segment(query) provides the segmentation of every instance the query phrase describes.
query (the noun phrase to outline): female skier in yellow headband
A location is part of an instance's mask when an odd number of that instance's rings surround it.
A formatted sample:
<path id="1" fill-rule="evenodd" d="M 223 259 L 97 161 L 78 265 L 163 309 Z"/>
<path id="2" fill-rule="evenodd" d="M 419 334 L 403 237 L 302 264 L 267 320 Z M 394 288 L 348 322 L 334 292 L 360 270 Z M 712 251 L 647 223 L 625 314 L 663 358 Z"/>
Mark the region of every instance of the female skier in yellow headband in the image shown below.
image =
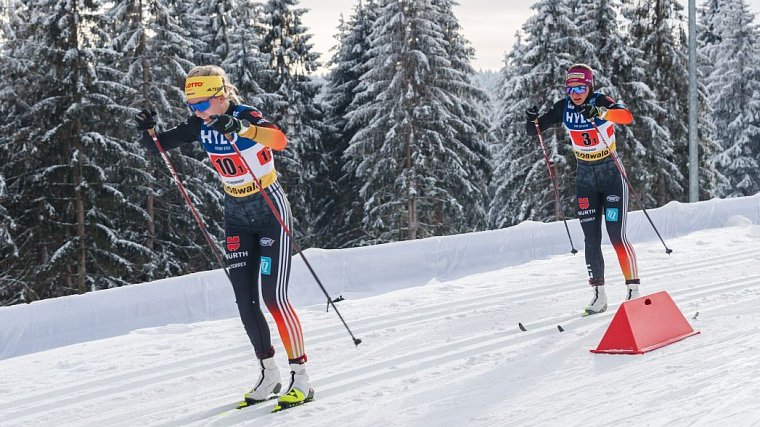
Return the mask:
<path id="1" fill-rule="evenodd" d="M 252 175 L 259 179 L 261 188 L 266 192 L 288 229 L 293 228 L 289 203 L 277 179 L 272 150 L 283 150 L 287 143 L 286 137 L 276 125 L 266 120 L 256 108 L 242 104 L 223 69 L 216 66 L 198 66 L 189 71 L 185 85 L 187 106 L 192 114 L 186 121 L 164 132 L 157 132 L 157 137 L 164 149 L 200 142 L 224 186 L 225 195 L 224 210 L 227 264 L 242 322 L 256 353 L 261 369 L 260 377 L 251 391 L 245 394 L 245 405 L 253 405 L 269 399 L 281 389 L 280 373 L 275 363 L 269 328 L 260 307 L 258 278 L 261 277 L 261 293 L 267 307 L 274 319 L 288 356 L 291 372 L 289 388 L 280 396 L 275 410 L 284 409 L 312 400 L 314 392 L 305 369 L 306 357 L 300 321 L 287 296 L 291 256 L 291 239 L 261 195 Z M 148 132 L 156 125 L 154 114 L 144 109 L 136 118 L 138 128 L 144 132 L 143 140 L 151 153 L 159 151 Z M 236 151 L 230 141 L 238 147 Z"/>

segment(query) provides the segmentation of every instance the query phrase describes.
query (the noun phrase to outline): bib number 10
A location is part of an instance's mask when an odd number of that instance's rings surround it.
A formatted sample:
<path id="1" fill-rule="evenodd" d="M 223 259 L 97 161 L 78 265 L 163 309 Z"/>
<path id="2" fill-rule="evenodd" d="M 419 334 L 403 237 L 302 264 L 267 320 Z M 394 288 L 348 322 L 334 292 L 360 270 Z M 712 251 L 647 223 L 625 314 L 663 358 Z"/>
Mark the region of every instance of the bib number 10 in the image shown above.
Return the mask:
<path id="1" fill-rule="evenodd" d="M 240 160 L 238 156 L 212 156 L 212 161 L 215 168 L 222 177 L 233 177 L 241 175 L 245 173 L 246 169 Z"/>

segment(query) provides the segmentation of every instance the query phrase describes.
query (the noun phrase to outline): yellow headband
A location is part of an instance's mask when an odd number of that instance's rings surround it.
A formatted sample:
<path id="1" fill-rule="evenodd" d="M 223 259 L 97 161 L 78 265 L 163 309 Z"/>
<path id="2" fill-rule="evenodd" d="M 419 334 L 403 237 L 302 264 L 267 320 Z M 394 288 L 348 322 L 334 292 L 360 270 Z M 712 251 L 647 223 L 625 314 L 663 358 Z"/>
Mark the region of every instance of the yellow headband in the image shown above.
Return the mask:
<path id="1" fill-rule="evenodd" d="M 217 96 L 221 96 L 225 95 L 224 84 L 223 80 L 221 76 L 197 76 L 195 77 L 190 77 L 186 79 L 185 94 L 187 99 Z"/>

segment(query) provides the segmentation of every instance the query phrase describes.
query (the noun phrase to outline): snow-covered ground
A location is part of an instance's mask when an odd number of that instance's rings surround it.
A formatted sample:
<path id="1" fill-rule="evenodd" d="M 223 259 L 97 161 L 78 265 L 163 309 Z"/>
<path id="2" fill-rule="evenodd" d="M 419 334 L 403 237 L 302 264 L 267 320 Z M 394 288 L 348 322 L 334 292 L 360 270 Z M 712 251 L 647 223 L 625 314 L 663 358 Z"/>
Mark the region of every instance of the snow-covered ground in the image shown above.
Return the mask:
<path id="1" fill-rule="evenodd" d="M 0 426 L 55 425 L 236 425 L 353 426 L 654 425 L 760 425 L 760 237 L 757 215 L 734 216 L 720 228 L 710 228 L 666 239 L 674 253 L 667 256 L 660 241 L 635 242 L 645 294 L 667 290 L 694 328 L 702 333 L 641 356 L 592 354 L 625 294 L 612 247 L 605 246 L 611 307 L 607 313 L 584 318 L 578 314 L 590 298 L 582 255 L 556 255 L 502 268 L 488 269 L 449 279 L 429 279 L 404 287 L 390 283 L 387 292 L 345 292 L 338 308 L 363 343 L 356 348 L 333 312 L 325 312 L 325 304 L 303 305 L 298 309 L 305 331 L 310 373 L 316 390 L 316 401 L 283 413 L 269 414 L 273 403 L 241 411 L 223 412 L 253 384 L 257 374 L 250 345 L 237 318 L 183 323 L 137 329 L 129 333 L 0 360 Z M 14 310 L 0 309 L 0 320 L 18 318 L 21 310 L 33 310 L 35 304 Z M 745 199 L 750 211 L 760 212 L 759 197 Z M 288 369 L 283 350 L 277 346 L 281 371 Z M 402 246 L 387 245 L 389 255 Z M 517 328 L 517 322 L 524 323 L 527 333 Z"/>

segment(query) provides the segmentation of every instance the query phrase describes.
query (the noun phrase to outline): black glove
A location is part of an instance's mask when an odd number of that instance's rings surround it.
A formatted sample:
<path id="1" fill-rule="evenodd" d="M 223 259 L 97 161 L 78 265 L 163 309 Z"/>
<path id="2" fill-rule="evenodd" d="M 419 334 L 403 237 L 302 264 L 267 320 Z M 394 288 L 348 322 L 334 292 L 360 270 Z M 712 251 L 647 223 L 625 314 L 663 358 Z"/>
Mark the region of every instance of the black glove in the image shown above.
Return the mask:
<path id="1" fill-rule="evenodd" d="M 604 111 L 603 109 L 589 104 L 584 104 L 581 108 L 581 112 L 585 119 L 590 120 L 596 118 L 600 118 Z"/>
<path id="2" fill-rule="evenodd" d="M 150 129 L 153 129 L 156 125 L 155 117 L 157 113 L 155 111 L 151 111 L 144 109 L 135 116 L 136 125 L 138 129 L 142 131 L 146 131 Z"/>
<path id="3" fill-rule="evenodd" d="M 526 110 L 526 120 L 529 122 L 536 122 L 539 114 L 537 106 L 532 106 Z"/>
<path id="4" fill-rule="evenodd" d="M 242 130 L 243 126 L 242 121 L 229 115 L 224 114 L 222 115 L 214 115 L 210 117 L 206 124 L 218 132 L 223 134 L 238 133 Z"/>

